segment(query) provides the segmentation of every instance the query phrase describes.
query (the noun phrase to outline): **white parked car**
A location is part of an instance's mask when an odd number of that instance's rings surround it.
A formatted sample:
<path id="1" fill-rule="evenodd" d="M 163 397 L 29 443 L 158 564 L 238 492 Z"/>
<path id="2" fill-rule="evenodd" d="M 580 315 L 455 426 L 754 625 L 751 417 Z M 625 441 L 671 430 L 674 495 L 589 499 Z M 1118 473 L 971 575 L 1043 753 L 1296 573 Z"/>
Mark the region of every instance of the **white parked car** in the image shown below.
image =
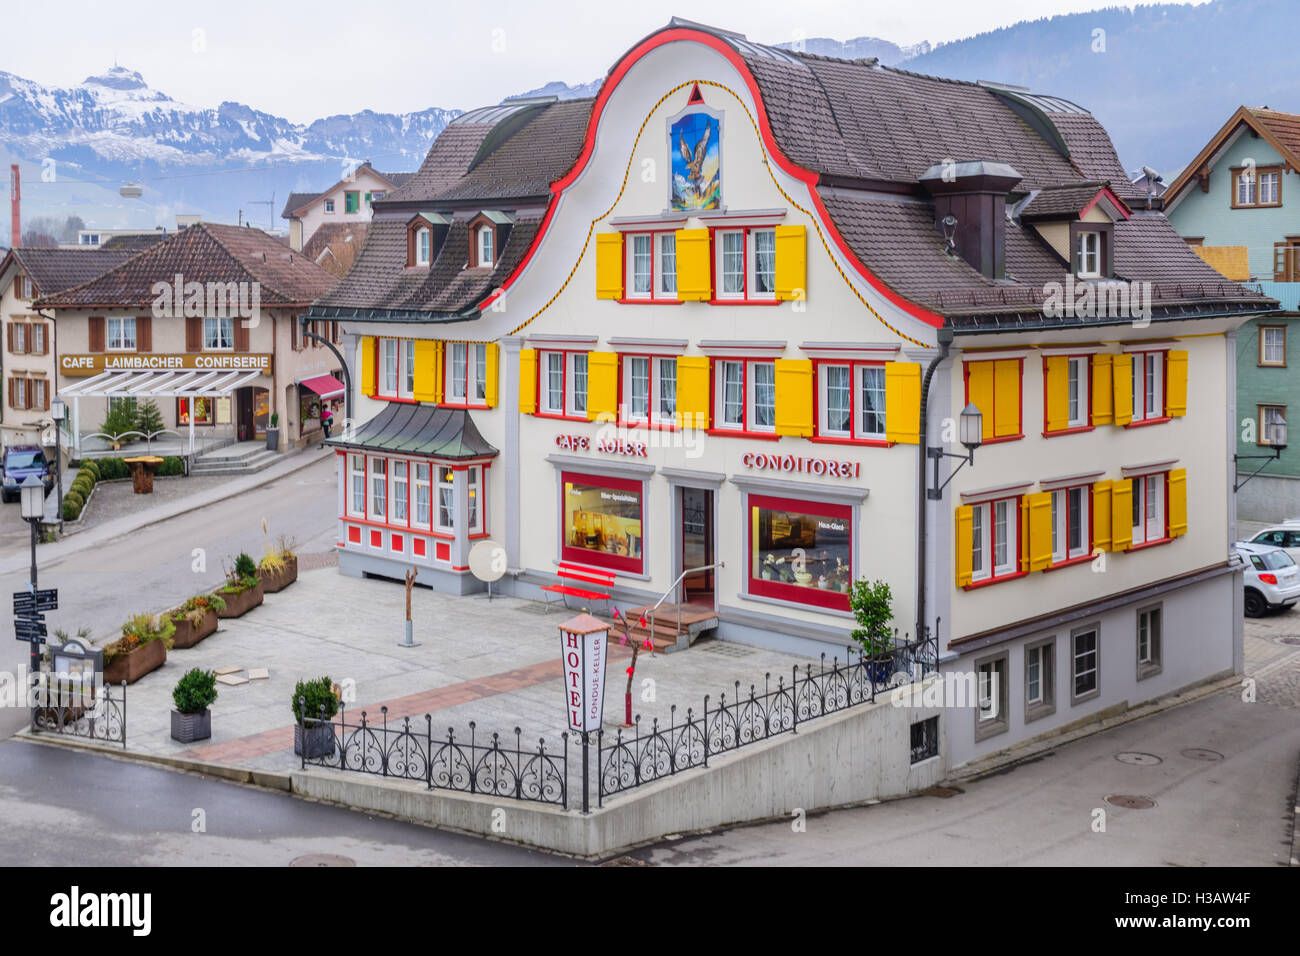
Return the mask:
<path id="1" fill-rule="evenodd" d="M 1244 609 L 1247 616 L 1258 617 L 1271 609 L 1288 608 L 1300 599 L 1300 569 L 1289 553 L 1280 547 L 1252 542 L 1238 542 L 1233 547 L 1245 563 L 1244 582 Z"/>
<path id="2" fill-rule="evenodd" d="M 1293 559 L 1300 561 L 1300 520 L 1287 518 L 1284 522 L 1267 527 L 1256 534 L 1249 539 L 1250 543 L 1268 546 L 1279 547 L 1287 551 Z"/>

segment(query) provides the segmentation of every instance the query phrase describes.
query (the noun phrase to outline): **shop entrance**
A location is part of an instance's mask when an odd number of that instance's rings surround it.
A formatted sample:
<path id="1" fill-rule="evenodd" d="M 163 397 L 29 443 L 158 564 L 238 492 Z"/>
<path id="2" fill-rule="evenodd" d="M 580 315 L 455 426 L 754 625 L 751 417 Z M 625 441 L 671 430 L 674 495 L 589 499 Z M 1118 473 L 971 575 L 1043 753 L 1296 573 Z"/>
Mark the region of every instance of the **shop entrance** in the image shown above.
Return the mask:
<path id="1" fill-rule="evenodd" d="M 238 441 L 248 441 L 254 439 L 253 396 L 253 388 L 245 387 L 237 390 L 235 396 L 235 422 Z"/>
<path id="2" fill-rule="evenodd" d="M 682 582 L 683 599 L 685 603 L 715 607 L 715 570 L 709 566 L 715 564 L 714 539 L 714 490 L 678 487 L 678 504 L 681 548 L 680 569 L 687 572 Z M 703 569 L 692 573 L 691 568 Z"/>

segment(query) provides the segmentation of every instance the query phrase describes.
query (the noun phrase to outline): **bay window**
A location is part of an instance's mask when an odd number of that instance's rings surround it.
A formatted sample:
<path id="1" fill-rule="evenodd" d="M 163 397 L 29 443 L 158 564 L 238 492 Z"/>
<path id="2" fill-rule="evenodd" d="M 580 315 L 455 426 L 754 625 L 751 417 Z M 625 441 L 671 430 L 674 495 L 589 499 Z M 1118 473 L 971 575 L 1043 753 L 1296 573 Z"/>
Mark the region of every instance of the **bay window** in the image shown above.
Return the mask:
<path id="1" fill-rule="evenodd" d="M 1164 393 L 1165 365 L 1166 355 L 1165 351 L 1132 352 L 1132 392 L 1133 398 L 1132 421 L 1137 422 L 1165 418 Z"/>
<path id="2" fill-rule="evenodd" d="M 1020 497 L 1016 496 L 972 505 L 972 582 L 993 580 L 1016 574 L 1019 569 L 1019 525 Z"/>
<path id="3" fill-rule="evenodd" d="M 437 515 L 436 528 L 440 531 L 450 532 L 454 531 L 454 519 L 455 515 L 454 500 L 454 473 L 452 468 L 445 466 L 439 466 L 437 470 L 438 474 L 437 491 Z"/>
<path id="4" fill-rule="evenodd" d="M 1161 473 L 1131 479 L 1132 533 L 1132 546 L 1164 540 L 1168 536 L 1165 521 L 1166 487 L 1167 473 Z"/>
<path id="5" fill-rule="evenodd" d="M 853 577 L 853 543 L 852 510 L 851 506 L 755 495 L 748 497 L 749 535 L 748 590 L 752 594 L 817 606 L 847 610 Z"/>
<path id="6" fill-rule="evenodd" d="M 391 463 L 390 524 L 406 524 L 408 520 L 408 463 L 403 460 L 395 460 Z"/>
<path id="7" fill-rule="evenodd" d="M 107 349 L 115 351 L 132 350 L 137 349 L 136 326 L 136 319 L 132 317 L 108 317 L 106 321 L 107 327 Z M 224 345 L 204 345 L 208 348 L 233 348 L 233 319 L 221 320 L 231 324 L 232 332 Z M 205 323 L 214 322 L 220 320 L 205 319 Z M 22 329 L 21 325 L 15 327 Z"/>
<path id="8" fill-rule="evenodd" d="M 348 514 L 355 517 L 365 518 L 366 514 L 366 470 L 365 455 L 351 454 L 348 456 L 349 466 L 349 483 L 350 489 Z"/>
<path id="9" fill-rule="evenodd" d="M 481 466 L 470 466 L 466 471 L 467 495 L 468 510 L 467 515 L 468 527 L 467 531 L 471 535 L 483 532 L 480 487 L 480 480 Z"/>
<path id="10" fill-rule="evenodd" d="M 430 526 L 430 464 L 423 462 L 415 462 L 413 466 L 414 474 L 414 504 L 413 527 L 422 528 L 428 530 Z"/>
<path id="11" fill-rule="evenodd" d="M 775 229 L 759 228 L 717 230 L 714 235 L 715 255 L 715 268 L 718 278 L 717 299 L 756 300 L 775 300 L 775 264 L 776 256 Z"/>
<path id="12" fill-rule="evenodd" d="M 873 440 L 885 440 L 885 370 L 882 364 L 869 365 L 858 363 L 823 363 L 818 365 L 819 385 L 819 406 L 818 435 L 822 437 Z"/>
<path id="13" fill-rule="evenodd" d="M 368 515 L 369 519 L 382 522 L 386 520 L 387 510 L 387 459 L 380 457 L 370 457 L 368 461 L 371 486 L 370 503 Z"/>
<path id="14" fill-rule="evenodd" d="M 1052 556 L 1053 564 L 1059 564 L 1069 560 L 1080 558 L 1091 554 L 1090 525 L 1090 489 L 1086 486 L 1076 486 L 1057 490 L 1051 492 Z"/>

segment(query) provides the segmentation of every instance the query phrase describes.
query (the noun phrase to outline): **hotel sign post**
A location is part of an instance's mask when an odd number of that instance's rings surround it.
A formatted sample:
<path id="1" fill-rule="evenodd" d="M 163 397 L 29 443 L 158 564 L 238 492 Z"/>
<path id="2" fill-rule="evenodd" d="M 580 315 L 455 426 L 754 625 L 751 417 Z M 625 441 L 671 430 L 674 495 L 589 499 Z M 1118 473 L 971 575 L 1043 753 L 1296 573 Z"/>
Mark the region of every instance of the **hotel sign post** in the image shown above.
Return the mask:
<path id="1" fill-rule="evenodd" d="M 565 704 L 569 731 L 582 733 L 582 749 L 583 813 L 589 813 L 589 745 L 591 732 L 600 730 L 603 714 L 603 701 L 606 683 L 607 646 L 609 625 L 585 612 L 559 625 L 564 676 Z"/>

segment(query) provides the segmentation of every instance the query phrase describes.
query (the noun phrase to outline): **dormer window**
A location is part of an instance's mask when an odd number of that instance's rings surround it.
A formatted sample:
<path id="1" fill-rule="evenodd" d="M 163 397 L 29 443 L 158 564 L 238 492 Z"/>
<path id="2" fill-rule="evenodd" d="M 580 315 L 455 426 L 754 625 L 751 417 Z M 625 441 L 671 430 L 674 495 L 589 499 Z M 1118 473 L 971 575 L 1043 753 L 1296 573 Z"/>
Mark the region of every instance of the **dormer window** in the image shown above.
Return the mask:
<path id="1" fill-rule="evenodd" d="M 480 212 L 467 222 L 468 243 L 467 268 L 479 268 L 490 269 L 496 267 L 502 248 L 506 245 L 513 222 L 513 216 L 506 212 L 492 210 Z"/>
<path id="2" fill-rule="evenodd" d="M 1097 232 L 1087 231 L 1078 233 L 1077 261 L 1078 265 L 1078 276 L 1083 277 L 1099 277 L 1101 273 L 1101 235 Z"/>
<path id="3" fill-rule="evenodd" d="M 431 231 L 429 227 L 424 226 L 416 229 L 415 242 L 415 265 L 427 267 L 431 261 Z"/>
<path id="4" fill-rule="evenodd" d="M 429 268 L 436 253 L 435 244 L 440 242 L 446 231 L 447 221 L 445 217 L 435 212 L 421 212 L 413 217 L 407 224 L 407 259 L 406 264 L 408 268 Z"/>
<path id="5" fill-rule="evenodd" d="M 1100 279 L 1113 277 L 1113 224 L 1093 221 L 1074 221 L 1069 225 L 1069 236 L 1072 272 L 1081 279 Z"/>
<path id="6" fill-rule="evenodd" d="M 495 231 L 492 226 L 485 224 L 478 227 L 476 234 L 476 266 L 481 267 L 492 267 L 495 259 Z"/>

